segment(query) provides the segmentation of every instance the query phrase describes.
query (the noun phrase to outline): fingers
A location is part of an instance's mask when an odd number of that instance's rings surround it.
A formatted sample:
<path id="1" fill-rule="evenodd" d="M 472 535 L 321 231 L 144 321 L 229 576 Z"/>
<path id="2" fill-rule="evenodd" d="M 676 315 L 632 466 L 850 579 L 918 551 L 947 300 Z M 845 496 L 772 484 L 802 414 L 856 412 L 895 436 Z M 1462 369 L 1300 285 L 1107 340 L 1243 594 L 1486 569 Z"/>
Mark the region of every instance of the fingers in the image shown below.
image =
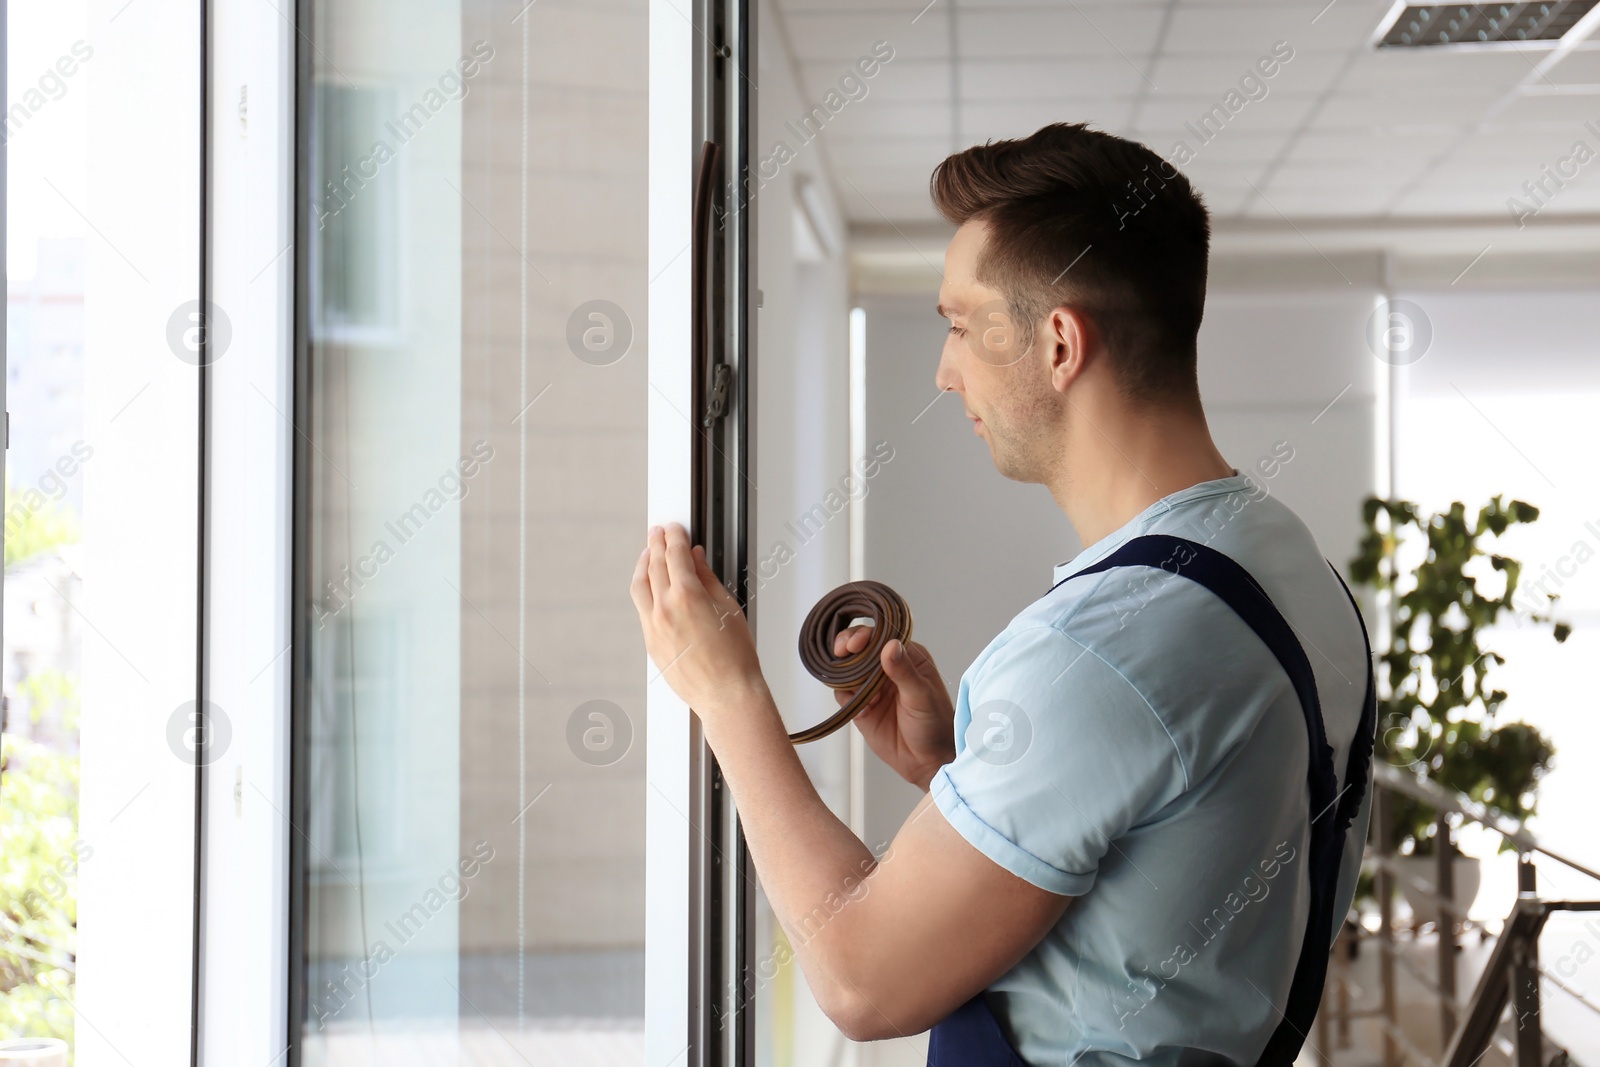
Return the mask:
<path id="1" fill-rule="evenodd" d="M 723 583 L 707 561 L 704 546 L 696 545 L 691 550 L 700 583 L 710 597 L 721 621 L 730 616 L 743 616 L 743 609 L 736 595 Z"/>
<path id="2" fill-rule="evenodd" d="M 703 546 L 690 546 L 687 531 L 681 523 L 671 522 L 664 526 L 654 525 L 649 528 L 646 547 L 636 567 L 634 581 L 630 588 L 637 606 L 644 610 L 676 587 L 686 591 L 702 588 L 721 604 L 732 598 L 705 561 Z"/>
<path id="3" fill-rule="evenodd" d="M 650 552 L 648 567 L 648 573 L 653 600 L 660 600 L 667 592 L 670 586 L 668 567 L 665 550 L 666 539 L 664 530 L 659 526 L 652 526 L 648 534 Z"/>
<path id="4" fill-rule="evenodd" d="M 841 657 L 849 653 L 858 652 L 866 646 L 870 640 L 873 627 L 869 626 L 851 626 L 842 630 L 836 635 L 834 643 L 834 656 Z"/>
<path id="5" fill-rule="evenodd" d="M 646 614 L 652 610 L 653 598 L 650 586 L 648 569 L 650 558 L 650 546 L 648 541 L 638 558 L 629 589 L 631 598 L 640 614 Z"/>
<path id="6" fill-rule="evenodd" d="M 882 685 L 873 696 L 864 706 L 863 711 L 875 709 L 888 702 L 892 702 L 896 690 L 892 681 Z M 836 704 L 842 707 L 855 698 L 859 689 L 835 689 Z"/>
<path id="7" fill-rule="evenodd" d="M 687 531 L 679 522 L 668 523 L 664 533 L 664 553 L 669 582 L 673 585 L 688 590 L 699 586 L 697 570 L 690 548 Z"/>
<path id="8" fill-rule="evenodd" d="M 879 731 L 885 724 L 894 722 L 897 717 L 895 700 L 885 697 L 881 691 L 859 711 L 853 720 L 855 727 L 865 734 Z"/>

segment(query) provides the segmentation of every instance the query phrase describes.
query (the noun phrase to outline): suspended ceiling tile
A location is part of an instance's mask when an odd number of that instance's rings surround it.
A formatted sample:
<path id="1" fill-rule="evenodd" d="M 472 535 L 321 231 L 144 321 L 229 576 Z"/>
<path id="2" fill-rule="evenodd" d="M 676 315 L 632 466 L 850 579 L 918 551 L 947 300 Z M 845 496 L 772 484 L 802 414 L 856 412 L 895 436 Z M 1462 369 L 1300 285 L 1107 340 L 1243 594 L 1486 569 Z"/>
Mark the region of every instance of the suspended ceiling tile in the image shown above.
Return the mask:
<path id="1" fill-rule="evenodd" d="M 1260 131 L 1264 133 L 1297 129 L 1310 119 L 1321 105 L 1323 94 L 1285 91 L 1272 93 L 1260 99 L 1248 100 L 1230 127 L 1240 131 Z"/>
<path id="2" fill-rule="evenodd" d="M 1240 160 L 1220 160 L 1201 157 L 1180 169 L 1192 181 L 1233 182 L 1247 188 L 1247 182 L 1258 180 L 1265 169 L 1266 161 Z"/>
<path id="3" fill-rule="evenodd" d="M 1111 133 L 1125 119 L 1129 105 L 1125 102 L 1111 100 L 1099 102 L 1072 97 L 1054 99 L 1044 98 L 964 104 L 960 110 L 962 136 L 970 143 L 1025 137 L 1046 125 L 1058 122 L 1086 123 Z"/>
<path id="4" fill-rule="evenodd" d="M 1391 89 L 1432 88 L 1441 91 L 1455 89 L 1465 91 L 1485 87 L 1508 90 L 1531 71 L 1545 53 L 1477 50 L 1453 51 L 1388 51 L 1364 50 L 1358 56 L 1348 78 L 1348 86 L 1354 90 L 1386 91 Z"/>
<path id="5" fill-rule="evenodd" d="M 1317 97 L 1307 94 L 1287 94 L 1279 93 L 1258 100 L 1236 97 L 1231 100 L 1201 96 L 1146 99 L 1140 111 L 1140 122 L 1163 127 L 1175 127 L 1188 131 L 1187 140 L 1194 146 L 1200 141 L 1248 130 L 1260 134 L 1293 130 L 1298 127 L 1316 102 Z"/>
<path id="6" fill-rule="evenodd" d="M 891 64 L 898 59 L 949 58 L 949 29 L 946 12 L 936 6 L 913 23 L 905 13 L 892 11 L 792 13 L 781 16 L 796 60 L 804 63 L 825 61 L 846 64 L 872 53 L 875 44 L 883 40 L 892 51 Z"/>
<path id="7" fill-rule="evenodd" d="M 1348 174 L 1330 168 L 1286 168 L 1278 171 L 1267 180 L 1255 182 L 1259 191 L 1275 202 L 1286 196 L 1303 196 L 1310 194 L 1337 196 L 1360 194 L 1364 198 L 1386 199 L 1398 193 L 1404 186 L 1410 175 L 1400 172 L 1370 175 L 1360 182 L 1352 182 Z"/>
<path id="8" fill-rule="evenodd" d="M 1427 171 L 1425 178 L 1428 183 L 1441 186 L 1482 187 L 1498 189 L 1504 197 L 1516 194 L 1525 182 L 1541 177 L 1542 173 L 1539 163 L 1530 163 L 1526 158 L 1509 158 L 1504 161 L 1490 163 L 1470 168 L 1453 168 L 1447 164 Z"/>
<path id="9" fill-rule="evenodd" d="M 1183 133 L 1180 127 L 1141 122 L 1135 127 L 1120 127 L 1110 131 L 1120 136 L 1124 136 L 1144 144 L 1166 157 L 1172 145 Z"/>
<path id="10" fill-rule="evenodd" d="M 835 116 L 824 129 L 824 141 L 835 135 L 845 137 L 871 137 L 900 135 L 912 131 L 929 136 L 949 136 L 951 109 L 947 103 L 909 102 L 874 100 L 869 97 L 860 107 L 846 107 Z"/>
<path id="11" fill-rule="evenodd" d="M 1596 135 L 1586 124 L 1600 130 L 1600 96 L 1579 95 L 1563 96 L 1524 96 L 1514 99 L 1505 109 L 1494 116 L 1495 125 L 1512 127 L 1535 126 L 1552 129 L 1568 126 L 1574 140 L 1587 134 L 1593 148 Z"/>
<path id="12" fill-rule="evenodd" d="M 843 16 L 862 16 L 879 20 L 885 25 L 907 26 L 920 25 L 948 9 L 949 4 L 942 0 L 931 4 L 926 0 L 871 0 L 861 3 L 851 3 L 847 0 L 777 0 L 776 17 L 786 24 L 801 18 L 821 18 Z"/>
<path id="13" fill-rule="evenodd" d="M 1037 11 L 1062 8 L 1069 5 L 1082 10 L 1097 22 L 1101 22 L 1119 12 L 1136 12 L 1146 14 L 1159 21 L 1171 0 L 959 0 L 959 5 L 963 12 L 984 16 L 1006 10 Z"/>
<path id="14" fill-rule="evenodd" d="M 1196 93 L 1220 98 L 1231 90 L 1244 95 L 1281 92 L 1307 93 L 1324 89 L 1344 60 L 1338 54 L 1297 54 L 1286 63 L 1273 58 L 1266 62 L 1258 55 L 1227 52 L 1202 55 L 1170 53 L 1162 54 L 1151 69 L 1151 78 L 1157 87 L 1155 91 L 1165 95 Z"/>
<path id="15" fill-rule="evenodd" d="M 1417 93 L 1342 93 L 1324 103 L 1317 117 L 1329 127 L 1378 130 L 1400 123 L 1439 126 L 1458 126 L 1476 121 L 1499 97 L 1499 92 L 1482 90 Z"/>
<path id="16" fill-rule="evenodd" d="M 1470 215 L 1488 217 L 1510 217 L 1505 211 L 1505 196 L 1486 188 L 1442 188 L 1423 185 L 1409 192 L 1393 205 L 1394 213 L 1400 215 Z"/>
<path id="17" fill-rule="evenodd" d="M 1496 136 L 1479 136 L 1468 138 L 1451 153 L 1446 165 L 1454 169 L 1473 171 L 1504 166 L 1515 161 L 1531 171 L 1546 163 L 1554 163 L 1560 158 L 1571 154 L 1574 141 L 1570 128 L 1558 127 L 1554 129 L 1532 128 L 1505 132 Z M 1587 137 L 1591 150 L 1600 150 L 1595 137 Z"/>
<path id="18" fill-rule="evenodd" d="M 1427 122 L 1399 120 L 1373 124 L 1355 124 L 1329 121 L 1320 108 L 1309 114 L 1301 132 L 1303 136 L 1344 136 L 1367 139 L 1399 138 L 1424 140 L 1441 138 L 1454 140 L 1479 128 L 1480 124 L 1477 119 L 1454 122 Z"/>
<path id="19" fill-rule="evenodd" d="M 1594 51 L 1575 51 L 1570 53 L 1558 63 L 1548 76 L 1551 82 L 1562 85 L 1581 84 L 1600 86 L 1600 50 Z M 1600 112 L 1600 105 L 1595 109 Z"/>
<path id="20" fill-rule="evenodd" d="M 955 43 L 957 54 L 963 58 L 1044 59 L 1125 54 L 1136 61 L 1147 56 L 1154 46 L 1161 19 L 1160 11 L 1149 9 L 1092 8 L 1085 5 L 1064 6 L 1056 9 L 969 11 L 964 3 L 957 16 Z"/>
<path id="21" fill-rule="evenodd" d="M 1305 187 L 1317 184 L 1344 185 L 1353 184 L 1371 187 L 1387 187 L 1391 193 L 1398 192 L 1407 183 L 1425 171 L 1425 165 L 1411 160 L 1388 160 L 1380 162 L 1335 163 L 1321 162 L 1312 164 L 1287 162 L 1275 168 L 1270 175 L 1271 184 L 1281 183 L 1286 187 Z"/>
<path id="22" fill-rule="evenodd" d="M 1208 209 L 1215 213 L 1219 206 L 1231 206 L 1238 203 L 1250 190 L 1249 186 L 1240 182 L 1217 179 L 1192 181 L 1192 185 L 1205 201 Z"/>
<path id="23" fill-rule="evenodd" d="M 1382 210 L 1388 198 L 1388 191 L 1344 184 L 1345 185 L 1268 191 L 1264 198 L 1257 196 L 1246 213 L 1248 217 L 1303 219 L 1348 216 L 1371 216 Z M 1311 236 L 1312 247 L 1316 247 L 1316 238 Z"/>
<path id="24" fill-rule="evenodd" d="M 1431 62 L 1432 56 L 1361 52 L 1351 59 L 1339 86 L 1340 91 L 1355 92 L 1403 92 L 1452 87 L 1460 83 L 1459 74 L 1452 70 L 1441 71 Z M 1495 86 L 1501 92 L 1510 88 L 1521 74 L 1498 72 L 1491 78 L 1474 79 L 1471 84 Z"/>
<path id="25" fill-rule="evenodd" d="M 887 13 L 909 20 L 929 5 L 927 0 L 865 0 L 855 4 L 847 0 L 776 0 L 778 8 L 787 16 L 799 13 L 844 13 L 877 12 Z"/>
<path id="26" fill-rule="evenodd" d="M 1166 47 L 1174 51 L 1199 52 L 1218 50 L 1268 52 L 1277 41 L 1285 41 L 1297 51 L 1345 51 L 1363 43 L 1375 28 L 1382 12 L 1371 0 L 1339 0 L 1318 13 L 1321 3 L 1283 3 L 1179 4 L 1174 12 Z"/>
<path id="27" fill-rule="evenodd" d="M 1180 131 L 1178 137 L 1159 153 L 1179 166 L 1191 167 L 1208 163 L 1258 163 L 1264 167 L 1278 156 L 1286 142 L 1285 135 L 1254 133 L 1238 130 L 1230 130 L 1203 143 L 1186 131 Z M 1179 145 L 1183 146 L 1185 151 L 1177 151 Z"/>
<path id="28" fill-rule="evenodd" d="M 1290 7 L 1305 18 L 1305 28 L 1298 28 L 1293 18 L 1285 25 L 1288 38 L 1298 47 L 1303 41 L 1308 50 L 1360 45 L 1367 46 L 1382 20 L 1392 6 L 1392 0 L 1338 0 L 1330 4 L 1325 0 L 1311 0 L 1311 3 L 1290 3 Z"/>
<path id="29" fill-rule="evenodd" d="M 832 62 L 805 63 L 802 67 L 802 79 L 811 105 L 822 103 L 829 92 L 848 102 L 844 106 L 872 106 L 875 101 L 920 102 L 942 102 L 947 105 L 951 98 L 950 65 L 945 61 L 905 59 L 879 67 L 872 77 L 863 77 L 857 68 Z"/>
<path id="30" fill-rule="evenodd" d="M 1455 142 L 1465 126 L 1441 129 L 1430 133 L 1406 132 L 1400 133 L 1369 130 L 1321 130 L 1314 126 L 1297 138 L 1289 157 L 1290 162 L 1311 164 L 1323 162 L 1339 162 L 1351 165 L 1383 164 L 1387 162 L 1429 159 Z"/>
<path id="31" fill-rule="evenodd" d="M 1221 156 L 1232 159 L 1245 158 L 1271 159 L 1290 136 L 1286 132 L 1253 130 L 1238 125 L 1227 131 L 1230 135 L 1225 138 L 1213 138 L 1203 151 L 1197 144 L 1193 132 L 1180 123 L 1170 124 L 1156 124 L 1147 120 L 1140 123 L 1134 137 L 1167 155 L 1174 142 L 1181 139 L 1188 141 L 1196 156 Z"/>
<path id="32" fill-rule="evenodd" d="M 899 167 L 928 173 L 952 151 L 948 136 L 931 137 L 911 135 L 898 137 L 860 138 L 835 138 L 827 141 L 828 151 L 837 171 L 847 174 L 861 173 L 871 169 Z"/>
<path id="33" fill-rule="evenodd" d="M 1431 175 L 1412 189 L 1405 190 L 1408 196 L 1413 194 L 1476 198 L 1482 213 L 1495 214 L 1505 209 L 1507 200 L 1514 198 L 1527 199 L 1521 188 L 1523 175 L 1512 173 L 1504 175 L 1477 174 L 1459 177 Z"/>
<path id="34" fill-rule="evenodd" d="M 1485 125 L 1482 118 L 1543 56 L 1500 52 L 1372 53 L 1365 45 L 1388 0 L 1340 0 L 1325 10 L 1317 0 L 1257 3 L 1178 0 L 1161 56 L 1150 55 L 1167 8 L 1165 0 L 1088 3 L 1046 0 L 962 0 L 955 17 L 959 107 L 950 106 L 950 5 L 871 0 L 866 8 L 839 0 L 779 0 L 812 104 L 879 38 L 890 42 L 896 55 L 828 124 L 822 134 L 849 216 L 875 222 L 880 210 L 896 221 L 937 219 L 926 197 L 927 174 L 953 147 L 953 121 L 964 145 L 1029 134 L 1050 121 L 1081 121 L 1141 141 L 1170 159 L 1180 139 L 1194 156 L 1185 169 L 1219 217 L 1242 207 L 1250 217 L 1370 215 L 1393 205 L 1401 213 L 1503 212 L 1505 199 L 1584 133 L 1582 118 L 1600 119 L 1596 97 L 1525 95 Z M 1207 141 L 1185 127 L 1212 110 L 1277 40 L 1289 41 L 1295 55 L 1265 82 L 1267 95 L 1247 102 Z M 1550 81 L 1573 86 L 1600 82 L 1600 41 L 1566 58 Z M 1562 199 L 1586 203 L 1600 183 L 1600 164 L 1593 185 L 1586 174 L 1569 182 Z M 1270 204 L 1251 193 L 1251 182 L 1262 183 Z"/>
<path id="35" fill-rule="evenodd" d="M 1107 59 L 1048 61 L 1029 60 L 1010 62 L 983 60 L 963 61 L 960 66 L 959 87 L 963 100 L 970 101 L 1026 99 L 1032 97 L 1067 97 L 1124 95 L 1136 92 L 1142 80 L 1140 72 L 1118 57 Z"/>
<path id="36" fill-rule="evenodd" d="M 1360 170 L 1345 170 L 1327 167 L 1313 168 L 1298 168 L 1286 167 L 1275 171 L 1261 188 L 1271 196 L 1275 196 L 1274 190 L 1304 194 L 1308 192 L 1338 192 L 1342 190 L 1361 190 L 1364 196 L 1386 204 L 1404 191 L 1418 172 L 1415 168 L 1398 167 L 1390 171 Z"/>

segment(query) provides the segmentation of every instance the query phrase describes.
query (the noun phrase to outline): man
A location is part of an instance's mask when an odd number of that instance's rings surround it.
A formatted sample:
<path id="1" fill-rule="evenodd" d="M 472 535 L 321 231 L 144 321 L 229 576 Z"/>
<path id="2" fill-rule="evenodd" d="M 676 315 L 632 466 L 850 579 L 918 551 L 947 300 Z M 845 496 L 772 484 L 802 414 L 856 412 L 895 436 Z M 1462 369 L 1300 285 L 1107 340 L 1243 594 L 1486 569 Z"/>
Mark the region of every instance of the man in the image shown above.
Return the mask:
<path id="1" fill-rule="evenodd" d="M 1197 387 L 1196 340 L 1205 296 L 1209 216 L 1187 179 L 1143 146 L 1078 125 L 1054 124 L 1027 138 L 978 146 L 944 160 L 931 180 L 934 203 L 958 228 L 947 249 L 938 312 L 951 321 L 935 384 L 957 394 L 1003 476 L 1046 485 L 1088 548 L 1055 569 L 1053 589 L 1015 617 L 963 674 L 953 707 L 925 647 L 888 641 L 881 663 L 892 685 L 856 721 L 873 751 L 926 793 L 880 863 L 820 801 L 787 740 L 738 605 L 679 526 L 652 527 L 631 584 L 651 658 L 700 719 L 736 800 L 757 870 L 819 1004 L 846 1035 L 862 1041 L 934 1029 L 930 1063 L 1007 1064 L 1289 1062 L 1307 1031 L 1329 945 L 1351 900 L 1364 837 L 1370 733 L 1368 644 L 1351 600 L 1301 521 L 1219 453 L 1208 431 Z M 865 647 L 860 628 L 838 635 L 836 654 Z M 1342 840 L 1325 828 L 1355 819 Z"/>

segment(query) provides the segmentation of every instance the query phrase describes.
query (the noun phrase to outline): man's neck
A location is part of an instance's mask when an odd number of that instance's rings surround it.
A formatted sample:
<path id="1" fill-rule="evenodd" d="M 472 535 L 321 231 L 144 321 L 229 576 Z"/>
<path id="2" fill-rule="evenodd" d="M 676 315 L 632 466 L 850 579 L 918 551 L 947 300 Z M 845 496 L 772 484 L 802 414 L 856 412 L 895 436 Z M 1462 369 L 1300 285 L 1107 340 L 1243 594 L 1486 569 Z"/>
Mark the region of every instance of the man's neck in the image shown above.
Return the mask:
<path id="1" fill-rule="evenodd" d="M 1092 414 L 1075 404 L 1071 405 L 1061 467 L 1050 480 L 1050 490 L 1086 547 L 1118 529 L 1160 499 L 1204 481 L 1227 477 L 1236 473 L 1216 448 L 1201 410 L 1181 407 L 1131 409 L 1124 406 L 1098 407 Z"/>

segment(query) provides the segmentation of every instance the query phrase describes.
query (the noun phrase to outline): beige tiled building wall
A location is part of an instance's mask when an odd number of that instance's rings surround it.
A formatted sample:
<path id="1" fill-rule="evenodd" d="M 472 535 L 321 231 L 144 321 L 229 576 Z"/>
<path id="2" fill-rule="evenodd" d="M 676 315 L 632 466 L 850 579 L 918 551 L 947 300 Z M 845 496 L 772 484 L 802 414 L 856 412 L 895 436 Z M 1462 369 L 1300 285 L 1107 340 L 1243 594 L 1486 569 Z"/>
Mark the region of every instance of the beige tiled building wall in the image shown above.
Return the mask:
<path id="1" fill-rule="evenodd" d="M 463 102 L 462 451 L 484 440 L 494 453 L 462 504 L 460 817 L 462 848 L 486 839 L 496 851 L 461 907 L 461 953 L 514 953 L 519 945 L 518 884 L 523 940 L 528 952 L 644 948 L 644 650 L 628 585 L 645 529 L 646 411 L 647 5 L 641 0 L 619 3 L 507 0 L 467 6 L 462 42 L 486 41 L 493 51 Z M 632 744 L 610 765 L 586 764 L 568 747 L 567 721 L 580 704 L 609 700 L 631 726 Z M 620 308 L 632 344 L 609 366 L 586 362 L 568 348 L 568 322 L 581 304 L 602 299 Z M 519 713 L 525 738 L 519 762 Z"/>

